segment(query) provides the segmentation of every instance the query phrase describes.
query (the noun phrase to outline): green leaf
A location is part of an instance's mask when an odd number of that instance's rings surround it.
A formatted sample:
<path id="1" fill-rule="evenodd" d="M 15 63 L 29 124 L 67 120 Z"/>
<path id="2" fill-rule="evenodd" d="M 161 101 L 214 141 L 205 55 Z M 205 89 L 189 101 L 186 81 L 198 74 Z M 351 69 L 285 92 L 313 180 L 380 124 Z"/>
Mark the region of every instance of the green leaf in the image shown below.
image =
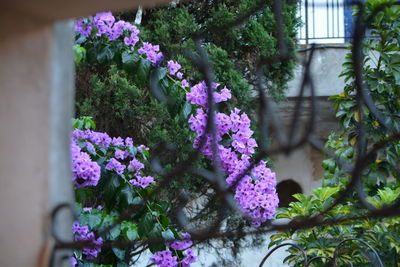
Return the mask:
<path id="1" fill-rule="evenodd" d="M 102 218 L 101 214 L 81 214 L 79 218 L 79 222 L 83 225 L 87 225 L 92 229 L 97 229 L 100 224 L 102 220 Z"/>
<path id="2" fill-rule="evenodd" d="M 148 150 L 142 150 L 142 153 L 141 151 L 144 160 L 147 160 L 149 158 L 150 154 Z"/>
<path id="3" fill-rule="evenodd" d="M 75 58 L 75 63 L 78 64 L 86 57 L 86 49 L 78 44 L 75 44 L 73 47 Z"/>
<path id="4" fill-rule="evenodd" d="M 166 240 L 174 240 L 175 238 L 174 234 L 170 229 L 166 229 L 168 230 L 162 232 L 162 237 Z"/>
<path id="5" fill-rule="evenodd" d="M 139 238 L 138 232 L 137 229 L 137 225 L 133 223 L 128 221 L 124 221 L 121 225 L 121 227 L 123 230 L 124 235 L 126 238 L 126 239 L 131 241 Z"/>
<path id="6" fill-rule="evenodd" d="M 163 227 L 168 227 L 171 222 L 169 218 L 166 216 L 162 214 L 160 216 L 160 221 Z"/>
<path id="7" fill-rule="evenodd" d="M 136 54 L 131 51 L 127 50 L 122 53 L 122 63 L 125 64 L 132 64 L 138 62 L 140 59 L 140 57 Z"/>
<path id="8" fill-rule="evenodd" d="M 138 227 L 138 232 L 140 237 L 143 238 L 152 230 L 153 226 L 153 222 L 151 213 L 146 213 L 141 219 L 139 222 Z"/>
<path id="9" fill-rule="evenodd" d="M 102 179 L 100 181 L 98 185 L 98 189 L 102 191 L 105 201 L 106 206 L 108 209 L 112 209 L 117 204 L 115 200 L 117 199 L 117 196 L 119 192 L 122 188 L 120 188 L 120 180 L 119 176 L 115 173 L 111 173 L 108 175 L 102 175 Z"/>
<path id="10" fill-rule="evenodd" d="M 101 225 L 101 227 L 99 227 L 99 229 L 103 229 L 111 225 L 115 222 L 116 218 L 113 216 L 109 214 L 106 214 L 103 218 Z"/>
<path id="11" fill-rule="evenodd" d="M 112 248 L 112 249 L 114 253 L 120 260 L 124 260 L 125 258 L 125 251 L 121 249 L 117 248 Z"/>
<path id="12" fill-rule="evenodd" d="M 104 62 L 108 60 L 110 60 L 114 57 L 114 53 L 112 49 L 107 45 L 108 46 L 103 47 L 97 55 L 96 59 L 100 62 Z"/>
<path id="13" fill-rule="evenodd" d="M 116 226 L 112 228 L 109 232 L 109 235 L 111 240 L 115 240 L 118 239 L 119 236 L 121 232 L 120 227 L 121 226 L 117 225 Z"/>
<path id="14" fill-rule="evenodd" d="M 138 84 L 138 85 L 142 87 L 146 85 L 148 81 L 151 64 L 147 59 L 141 58 L 140 57 L 139 65 L 136 71 L 136 80 Z"/>
<path id="15" fill-rule="evenodd" d="M 137 227 L 135 226 L 136 228 L 129 228 L 126 233 L 126 236 L 128 240 L 134 240 L 138 238 L 139 238 L 138 231 L 137 233 Z"/>
<path id="16" fill-rule="evenodd" d="M 192 110 L 192 105 L 187 101 L 185 101 L 185 103 L 182 109 L 182 113 L 184 118 L 187 119 L 190 114 Z"/>
<path id="17" fill-rule="evenodd" d="M 129 146 L 128 150 L 131 154 L 132 152 L 133 158 L 135 156 L 137 152 L 137 148 L 134 146 L 130 147 Z"/>
<path id="18" fill-rule="evenodd" d="M 162 80 L 166 75 L 167 73 L 167 68 L 162 67 L 160 68 L 159 68 L 156 70 L 158 81 Z"/>
<path id="19" fill-rule="evenodd" d="M 162 236 L 162 232 L 163 230 L 160 224 L 156 223 L 148 234 L 149 238 L 154 238 L 154 239 L 163 237 Z M 152 253 L 154 253 L 157 251 L 159 251 L 165 249 L 165 245 L 161 243 L 162 244 L 153 244 L 149 245 L 149 248 Z"/>
<path id="20" fill-rule="evenodd" d="M 314 189 L 313 191 L 317 198 L 323 202 L 327 201 L 329 198 L 338 192 L 339 192 L 340 188 L 338 187 L 322 187 L 320 188 Z"/>

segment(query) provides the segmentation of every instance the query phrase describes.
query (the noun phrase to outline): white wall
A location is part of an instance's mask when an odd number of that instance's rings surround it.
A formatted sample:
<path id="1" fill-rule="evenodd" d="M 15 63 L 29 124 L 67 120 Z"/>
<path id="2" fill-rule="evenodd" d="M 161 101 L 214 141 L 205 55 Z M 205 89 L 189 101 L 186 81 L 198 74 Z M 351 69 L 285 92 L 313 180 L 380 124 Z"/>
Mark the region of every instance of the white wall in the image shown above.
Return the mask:
<path id="1" fill-rule="evenodd" d="M 298 183 L 303 188 L 303 193 L 308 194 L 312 193 L 312 190 L 322 185 L 321 172 L 318 166 L 320 166 L 322 159 L 320 153 L 316 151 L 311 149 L 310 145 L 306 145 L 288 155 L 281 154 L 273 158 L 273 162 L 274 166 L 273 169 L 277 176 L 277 181 L 279 182 L 284 180 L 291 179 Z M 318 153 L 318 157 L 314 158 L 312 157 L 312 153 Z"/>
<path id="2" fill-rule="evenodd" d="M 316 92 L 315 91 L 316 96 L 328 96 L 340 94 L 345 86 L 344 79 L 339 76 L 342 70 L 342 64 L 344 63 L 345 55 L 350 51 L 338 45 L 337 48 L 324 48 L 315 50 L 310 71 L 312 77 Z M 288 90 L 286 94 L 287 97 L 294 97 L 298 96 L 300 87 L 302 81 L 304 69 L 302 65 L 298 64 L 294 73 L 294 78 L 288 85 Z M 304 52 L 300 52 L 298 58 L 299 56 L 298 62 L 302 62 L 307 54 Z"/>

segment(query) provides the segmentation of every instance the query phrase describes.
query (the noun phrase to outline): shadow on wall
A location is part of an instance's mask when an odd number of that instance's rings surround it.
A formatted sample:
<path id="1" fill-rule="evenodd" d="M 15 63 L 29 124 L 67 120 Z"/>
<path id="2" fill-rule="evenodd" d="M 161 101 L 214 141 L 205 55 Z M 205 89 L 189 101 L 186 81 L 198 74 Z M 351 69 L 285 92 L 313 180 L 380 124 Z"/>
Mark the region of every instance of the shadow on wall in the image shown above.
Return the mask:
<path id="1" fill-rule="evenodd" d="M 299 193 L 303 193 L 303 191 L 300 185 L 296 182 L 291 179 L 287 179 L 278 183 L 276 188 L 279 199 L 279 206 L 280 208 L 284 207 L 288 207 L 290 202 L 298 201 L 292 196 L 295 194 Z"/>

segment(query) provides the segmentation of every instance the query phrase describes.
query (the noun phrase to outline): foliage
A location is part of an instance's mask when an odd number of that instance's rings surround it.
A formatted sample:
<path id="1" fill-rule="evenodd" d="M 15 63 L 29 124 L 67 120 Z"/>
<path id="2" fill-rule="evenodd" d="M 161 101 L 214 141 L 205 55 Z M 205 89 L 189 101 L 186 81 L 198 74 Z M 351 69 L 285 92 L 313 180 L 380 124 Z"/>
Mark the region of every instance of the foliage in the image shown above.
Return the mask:
<path id="1" fill-rule="evenodd" d="M 316 227 L 309 229 L 281 232 L 272 236 L 270 246 L 277 245 L 289 241 L 294 241 L 304 249 L 308 257 L 323 256 L 332 257 L 335 249 L 340 242 L 347 239 L 356 238 L 360 239 L 366 242 L 377 251 L 385 266 L 397 266 L 399 259 L 400 245 L 398 241 L 400 238 L 400 230 L 399 217 L 395 218 L 375 219 L 370 219 L 362 220 L 350 223 L 343 223 L 330 226 L 326 226 Z M 322 187 L 314 190 L 314 195 L 295 194 L 294 197 L 299 201 L 290 203 L 289 207 L 280 209 L 276 218 L 281 219 L 303 218 L 312 216 L 321 212 L 328 208 L 334 201 L 340 187 Z M 339 266 L 376 266 L 376 258 L 372 251 L 360 242 L 354 240 L 345 242 L 340 248 L 337 262 Z M 366 214 L 365 210 L 359 211 L 360 206 L 351 199 L 347 199 L 345 203 L 341 203 L 324 215 L 324 219 L 340 219 L 349 216 Z M 387 187 L 380 189 L 376 195 L 370 197 L 369 201 L 377 207 L 392 204 L 394 200 L 400 196 L 400 186 L 394 189 Z M 284 259 L 292 266 L 303 266 L 303 255 L 296 249 L 292 247 L 287 250 L 291 254 Z M 314 261 L 313 266 L 321 266 L 328 262 L 324 259 Z"/>
<path id="2" fill-rule="evenodd" d="M 354 72 L 351 60 L 351 54 L 347 55 L 341 76 L 345 79 L 346 85 L 342 94 L 332 97 L 336 110 L 336 115 L 340 120 L 342 131 L 338 134 L 331 134 L 325 146 L 334 151 L 336 157 L 347 163 L 355 163 L 359 134 L 358 128 L 361 122 L 365 130 L 366 142 L 364 149 L 370 149 L 374 147 L 380 142 L 388 139 L 394 129 L 397 133 L 400 129 L 399 105 L 400 83 L 399 39 L 400 21 L 400 10 L 398 6 L 384 8 L 372 21 L 370 29 L 373 37 L 367 38 L 364 43 L 364 56 L 363 69 L 366 88 L 376 107 L 383 115 L 386 124 L 390 125 L 393 129 L 388 128 L 381 124 L 368 107 L 364 106 L 359 110 L 357 106 Z M 385 266 L 399 266 L 400 238 L 400 226 L 398 217 L 391 218 L 362 220 L 330 226 L 323 226 L 302 230 L 281 232 L 273 237 L 271 245 L 278 244 L 287 240 L 293 240 L 305 250 L 309 256 L 325 256 L 332 257 L 334 250 L 340 241 L 349 238 L 360 238 L 376 249 Z M 400 187 L 398 163 L 400 159 L 400 142 L 393 140 L 383 149 L 377 152 L 371 160 L 367 162 L 361 176 L 364 190 L 367 195 L 367 201 L 377 208 L 393 203 L 399 197 Z M 324 187 L 315 190 L 313 196 L 295 195 L 299 202 L 290 203 L 289 208 L 281 210 L 276 218 L 294 218 L 314 215 L 319 213 L 332 204 L 337 191 L 344 188 L 349 182 L 350 174 L 332 158 L 327 158 L 323 161 L 324 173 Z M 347 266 L 350 262 L 355 266 L 376 266 L 376 260 L 370 249 L 356 241 L 348 241 L 341 246 L 338 261 L 339 266 Z M 326 213 L 324 219 L 335 218 L 351 215 L 364 215 L 367 211 L 358 200 L 356 193 L 352 192 L 343 203 Z M 394 3 L 390 0 L 367 0 L 365 7 L 365 17 L 369 16 L 373 10 L 383 4 Z M 294 266 L 301 266 L 301 254 L 291 247 L 290 254 L 285 260 Z M 319 267 L 324 260 L 322 259 L 314 265 Z"/>
<path id="3" fill-rule="evenodd" d="M 198 80 L 200 75 L 195 66 L 181 56 L 181 49 L 195 47 L 188 35 L 198 31 L 206 32 L 203 36 L 216 76 L 216 81 L 225 84 L 229 84 L 235 98 L 232 103 L 242 109 L 249 111 L 249 106 L 251 102 L 251 85 L 254 85 L 254 76 L 256 64 L 260 57 L 273 57 L 278 55 L 275 21 L 272 10 L 273 1 L 266 1 L 265 8 L 257 12 L 244 23 L 238 27 L 225 29 L 221 32 L 213 33 L 212 28 L 223 26 L 233 21 L 256 5 L 256 1 L 251 0 L 231 1 L 233 0 L 217 1 L 200 0 L 202 1 L 181 1 L 177 4 L 172 4 L 166 7 L 149 10 L 145 13 L 141 28 L 146 40 L 163 44 L 163 49 L 168 57 L 179 61 L 190 74 L 191 78 Z M 282 14 L 285 27 L 284 35 L 288 45 L 291 59 L 285 62 L 273 64 L 264 69 L 271 91 L 271 95 L 277 99 L 282 99 L 287 83 L 291 79 L 294 66 L 294 52 L 296 44 L 296 34 L 300 21 L 297 15 L 297 1 L 284 1 Z"/>

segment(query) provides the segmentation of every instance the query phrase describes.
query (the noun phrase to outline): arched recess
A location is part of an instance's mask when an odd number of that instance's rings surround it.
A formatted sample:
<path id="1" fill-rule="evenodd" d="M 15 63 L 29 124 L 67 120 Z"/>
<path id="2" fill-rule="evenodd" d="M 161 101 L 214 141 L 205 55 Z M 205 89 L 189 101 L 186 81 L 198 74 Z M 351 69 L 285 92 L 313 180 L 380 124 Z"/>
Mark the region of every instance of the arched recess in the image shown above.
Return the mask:
<path id="1" fill-rule="evenodd" d="M 299 193 L 303 193 L 303 190 L 299 183 L 291 179 L 287 179 L 282 181 L 278 183 L 276 189 L 278 194 L 279 200 L 279 207 L 288 207 L 290 202 L 296 201 L 296 199 L 292 196 L 295 194 Z"/>

